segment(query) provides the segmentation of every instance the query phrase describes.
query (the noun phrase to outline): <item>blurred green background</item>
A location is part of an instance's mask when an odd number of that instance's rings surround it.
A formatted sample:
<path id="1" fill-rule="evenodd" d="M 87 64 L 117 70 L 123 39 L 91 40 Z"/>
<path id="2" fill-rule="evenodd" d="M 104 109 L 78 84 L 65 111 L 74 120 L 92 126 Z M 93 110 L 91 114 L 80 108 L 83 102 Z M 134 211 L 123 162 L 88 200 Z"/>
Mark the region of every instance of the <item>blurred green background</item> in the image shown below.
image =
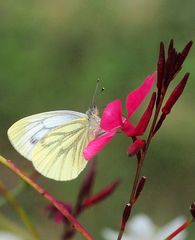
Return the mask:
<path id="1" fill-rule="evenodd" d="M 162 39 L 167 45 L 170 38 L 174 38 L 177 50 L 181 50 L 189 40 L 194 40 L 195 32 L 195 26 L 194 1 L 169 0 L 138 0 L 88 1 L 90 0 L 54 1 L 49 0 L 19 1 L 8 0 L 0 2 L 0 122 L 1 126 L 0 137 L 1 154 L 14 161 L 27 172 L 33 172 L 32 165 L 18 154 L 12 147 L 8 141 L 6 132 L 10 125 L 20 118 L 37 113 L 51 110 L 68 109 L 84 112 L 88 109 L 97 78 L 102 79 L 101 83 L 106 89 L 104 93 L 99 95 L 97 101 L 100 112 L 110 100 L 119 98 L 124 101 L 127 94 L 141 83 L 146 76 L 155 70 L 159 47 L 159 43 Z M 144 191 L 132 213 L 147 213 L 159 227 L 179 215 L 189 216 L 188 207 L 195 198 L 195 121 L 194 96 L 195 84 L 195 52 L 193 48 L 184 66 L 182 74 L 189 70 L 191 74 L 190 80 L 181 99 L 177 104 L 151 145 L 144 167 L 143 174 L 149 178 Z M 99 154 L 97 178 L 94 192 L 118 177 L 123 181 L 120 186 L 110 198 L 86 212 L 79 219 L 96 239 L 102 239 L 101 232 L 105 227 L 118 229 L 123 206 L 127 202 L 135 168 L 135 159 L 127 157 L 126 152 L 130 140 L 119 133 L 112 142 Z M 45 213 L 44 209 L 46 202 L 35 192 L 29 188 L 18 196 L 19 200 L 31 216 L 43 239 L 60 239 L 62 229 L 50 220 Z M 85 171 L 76 180 L 69 182 L 57 182 L 40 176 L 39 182 L 58 199 L 74 202 Z M 15 186 L 19 179 L 1 166 L 0 170 L 1 178 L 9 187 Z M 9 207 L 4 205 L 0 211 L 14 221 L 20 222 Z M 195 231 L 192 226 L 189 231 L 188 239 L 195 238 Z M 84 239 L 78 234 L 75 239 Z"/>

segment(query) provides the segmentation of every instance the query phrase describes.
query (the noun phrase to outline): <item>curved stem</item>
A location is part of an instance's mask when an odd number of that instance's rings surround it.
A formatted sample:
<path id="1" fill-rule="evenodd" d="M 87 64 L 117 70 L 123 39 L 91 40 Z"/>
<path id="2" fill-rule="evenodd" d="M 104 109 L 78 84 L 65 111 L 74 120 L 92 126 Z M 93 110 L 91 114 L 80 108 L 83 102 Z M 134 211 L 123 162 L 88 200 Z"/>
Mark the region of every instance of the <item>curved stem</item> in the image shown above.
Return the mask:
<path id="1" fill-rule="evenodd" d="M 59 202 L 51 195 L 44 189 L 39 185 L 36 183 L 31 179 L 25 175 L 24 174 L 11 160 L 8 160 L 0 156 L 0 163 L 7 167 L 24 181 L 28 184 L 38 192 L 46 199 L 54 205 L 66 218 L 70 221 L 77 231 L 78 231 L 88 240 L 93 240 L 92 236 L 91 236 L 83 226 L 69 213 L 67 209 L 66 210 L 60 202 Z"/>
<path id="2" fill-rule="evenodd" d="M 14 198 L 20 194 L 25 188 L 27 186 L 25 182 L 21 181 L 20 183 L 16 185 L 13 189 L 9 190 L 9 192 Z M 5 197 L 0 197 L 0 207 L 1 207 L 8 202 L 6 200 Z"/>
<path id="3" fill-rule="evenodd" d="M 40 240 L 41 239 L 39 234 L 38 233 L 36 229 L 32 223 L 30 219 L 25 211 L 22 207 L 18 202 L 14 196 L 9 192 L 4 184 L 0 181 L 0 191 L 3 195 L 6 200 L 15 211 L 18 215 L 24 224 L 30 231 L 36 240 Z"/>

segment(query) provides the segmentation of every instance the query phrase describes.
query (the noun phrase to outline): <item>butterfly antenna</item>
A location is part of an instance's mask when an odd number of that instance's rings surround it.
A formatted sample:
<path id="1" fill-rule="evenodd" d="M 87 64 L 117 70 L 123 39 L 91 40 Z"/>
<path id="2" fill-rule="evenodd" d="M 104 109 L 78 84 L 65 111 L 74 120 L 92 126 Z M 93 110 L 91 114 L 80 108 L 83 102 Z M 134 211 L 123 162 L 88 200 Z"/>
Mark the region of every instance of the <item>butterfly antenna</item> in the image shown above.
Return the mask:
<path id="1" fill-rule="evenodd" d="M 91 104 L 91 108 L 92 108 L 96 105 L 95 102 L 97 91 L 99 87 L 100 79 L 97 79 L 96 85 L 93 95 Z"/>

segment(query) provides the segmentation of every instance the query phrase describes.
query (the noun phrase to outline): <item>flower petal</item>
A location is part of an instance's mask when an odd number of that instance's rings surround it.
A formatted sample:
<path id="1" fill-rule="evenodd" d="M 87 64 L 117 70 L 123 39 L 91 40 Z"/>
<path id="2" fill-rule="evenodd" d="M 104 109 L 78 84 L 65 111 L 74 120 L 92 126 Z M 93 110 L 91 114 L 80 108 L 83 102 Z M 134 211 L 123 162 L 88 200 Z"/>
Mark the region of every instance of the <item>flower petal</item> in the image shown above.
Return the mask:
<path id="1" fill-rule="evenodd" d="M 134 133 L 136 128 L 135 127 L 131 122 L 126 119 L 123 121 L 123 126 L 121 128 L 122 130 L 128 137 L 135 136 Z"/>
<path id="2" fill-rule="evenodd" d="M 130 222 L 128 222 L 126 230 L 127 235 L 129 236 L 129 239 L 144 240 L 151 240 L 155 239 L 153 237 L 155 233 L 155 226 L 152 221 L 149 217 L 143 214 L 139 214 L 135 216 L 134 216 Z M 157 239 L 156 237 L 155 240 Z M 141 228 L 141 232 L 140 230 Z"/>
<path id="3" fill-rule="evenodd" d="M 110 240 L 117 239 L 118 235 L 118 232 L 116 231 L 114 231 L 110 229 L 107 228 L 103 230 L 102 234 L 105 240 Z M 121 239 L 126 240 L 132 240 L 132 238 L 128 238 L 130 237 L 124 233 L 123 236 L 123 238 Z"/>
<path id="4" fill-rule="evenodd" d="M 135 128 L 134 133 L 132 133 L 132 136 L 137 136 L 142 135 L 144 134 L 147 127 L 151 118 L 153 110 L 155 103 L 156 97 L 156 93 L 154 92 L 148 105 L 148 106 L 142 116 L 139 122 Z"/>
<path id="5" fill-rule="evenodd" d="M 117 129 L 114 130 L 110 132 L 107 132 L 102 135 L 89 143 L 86 147 L 83 152 L 84 158 L 87 160 L 89 160 L 97 154 L 108 142 L 110 142 L 113 137 L 116 133 Z"/>
<path id="6" fill-rule="evenodd" d="M 156 74 L 156 72 L 154 72 L 151 76 L 149 75 L 142 84 L 142 85 L 133 91 L 127 96 L 126 101 L 126 107 L 128 115 L 127 114 L 128 119 L 137 109 L 143 101 L 149 92 L 153 85 L 155 80 Z"/>
<path id="7" fill-rule="evenodd" d="M 105 131 L 109 131 L 115 128 L 119 128 L 122 124 L 122 104 L 120 100 L 118 99 L 116 99 L 108 104 L 104 110 L 102 115 L 101 122 L 101 128 L 105 130 Z"/>

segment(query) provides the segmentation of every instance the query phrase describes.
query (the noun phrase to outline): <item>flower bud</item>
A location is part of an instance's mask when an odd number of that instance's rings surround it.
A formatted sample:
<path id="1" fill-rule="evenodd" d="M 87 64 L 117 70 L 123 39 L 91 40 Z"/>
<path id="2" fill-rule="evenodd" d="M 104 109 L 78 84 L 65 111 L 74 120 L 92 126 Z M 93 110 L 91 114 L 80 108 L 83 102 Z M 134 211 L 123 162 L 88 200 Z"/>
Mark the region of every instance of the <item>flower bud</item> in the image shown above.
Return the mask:
<path id="1" fill-rule="evenodd" d="M 128 151 L 128 156 L 132 156 L 138 153 L 145 145 L 145 141 L 141 139 L 138 139 L 136 140 L 129 146 Z"/>
<path id="2" fill-rule="evenodd" d="M 125 230 L 125 226 L 129 218 L 131 212 L 132 206 L 130 203 L 127 203 L 124 209 L 122 219 L 122 226 L 121 224 L 123 230 L 124 228 Z"/>
<path id="3" fill-rule="evenodd" d="M 165 105 L 162 109 L 162 112 L 167 115 L 168 114 L 169 114 L 173 106 L 181 95 L 186 85 L 187 81 L 189 77 L 189 73 L 186 73 L 183 78 L 175 88 L 168 99 Z"/>
<path id="4" fill-rule="evenodd" d="M 139 182 L 138 186 L 136 190 L 135 197 L 135 202 L 137 200 L 141 193 L 143 189 L 147 178 L 144 176 L 142 176 Z"/>
<path id="5" fill-rule="evenodd" d="M 94 183 L 95 179 L 96 171 L 96 159 L 93 159 L 91 163 L 91 165 L 89 169 L 82 182 L 79 193 L 77 199 L 77 201 L 75 207 L 75 211 L 76 215 L 79 215 L 83 209 L 83 204 L 82 206 L 84 199 L 85 199 L 90 196 Z"/>
<path id="6" fill-rule="evenodd" d="M 90 167 L 87 173 L 84 178 L 80 188 L 79 197 L 80 200 L 84 198 L 85 197 L 89 196 L 93 186 L 95 178 L 96 172 L 96 163 L 95 158 L 94 161 L 93 159 Z"/>
<path id="7" fill-rule="evenodd" d="M 175 67 L 175 72 L 176 72 L 181 68 L 183 63 L 188 55 L 189 52 L 192 46 L 193 42 L 191 40 L 184 48 L 180 54 L 179 57 L 179 59 Z"/>
<path id="8" fill-rule="evenodd" d="M 190 210 L 191 214 L 195 220 L 195 202 L 193 202 L 190 207 Z"/>
<path id="9" fill-rule="evenodd" d="M 157 87 L 160 92 L 162 87 L 164 74 L 165 62 L 165 51 L 163 42 L 161 42 L 160 45 L 159 57 L 157 67 Z"/>
<path id="10" fill-rule="evenodd" d="M 162 113 L 157 123 L 153 132 L 153 137 L 156 133 L 160 128 L 166 117 L 166 114 Z"/>
<path id="11" fill-rule="evenodd" d="M 105 187 L 99 192 L 93 196 L 90 197 L 86 199 L 85 200 L 83 204 L 84 207 L 89 207 L 98 203 L 103 200 L 115 191 L 115 190 L 119 184 L 120 181 L 119 180 L 115 180 L 115 181 Z"/>

